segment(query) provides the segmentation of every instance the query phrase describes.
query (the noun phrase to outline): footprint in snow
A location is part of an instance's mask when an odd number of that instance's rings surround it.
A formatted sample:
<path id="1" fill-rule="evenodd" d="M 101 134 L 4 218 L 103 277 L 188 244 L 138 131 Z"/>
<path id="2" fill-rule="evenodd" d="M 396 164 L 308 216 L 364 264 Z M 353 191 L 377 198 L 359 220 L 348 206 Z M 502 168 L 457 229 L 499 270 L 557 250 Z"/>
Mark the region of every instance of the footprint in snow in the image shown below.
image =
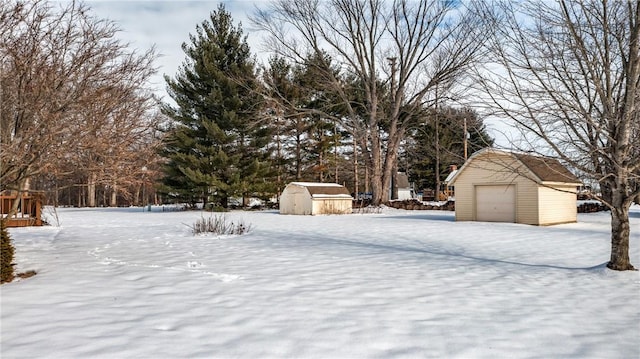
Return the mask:
<path id="1" fill-rule="evenodd" d="M 187 263 L 187 267 L 190 268 L 201 268 L 205 266 L 201 263 L 196 261 L 190 261 L 188 262 Z"/>

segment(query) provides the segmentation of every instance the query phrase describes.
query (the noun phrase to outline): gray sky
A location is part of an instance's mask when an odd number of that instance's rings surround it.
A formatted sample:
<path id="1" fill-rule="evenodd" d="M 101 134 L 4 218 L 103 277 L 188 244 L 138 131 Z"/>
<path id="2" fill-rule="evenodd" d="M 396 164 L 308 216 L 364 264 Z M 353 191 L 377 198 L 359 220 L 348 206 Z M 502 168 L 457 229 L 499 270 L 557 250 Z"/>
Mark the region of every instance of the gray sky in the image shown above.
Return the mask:
<path id="1" fill-rule="evenodd" d="M 153 79 L 153 86 L 158 94 L 169 100 L 164 90 L 165 86 L 163 75 L 174 76 L 185 58 L 181 45 L 189 40 L 189 34 L 195 33 L 196 26 L 204 21 L 212 11 L 216 10 L 220 2 L 224 3 L 226 10 L 230 12 L 236 26 L 240 21 L 253 53 L 259 56 L 264 55 L 263 49 L 259 46 L 261 35 L 252 32 L 248 17 L 254 10 L 256 5 L 267 5 L 267 0 L 198 1 L 182 0 L 90 0 L 84 2 L 91 7 L 94 15 L 114 21 L 122 30 L 119 34 L 120 39 L 130 44 L 131 48 L 143 52 L 155 45 L 157 51 L 160 56 L 156 62 L 158 73 Z"/>

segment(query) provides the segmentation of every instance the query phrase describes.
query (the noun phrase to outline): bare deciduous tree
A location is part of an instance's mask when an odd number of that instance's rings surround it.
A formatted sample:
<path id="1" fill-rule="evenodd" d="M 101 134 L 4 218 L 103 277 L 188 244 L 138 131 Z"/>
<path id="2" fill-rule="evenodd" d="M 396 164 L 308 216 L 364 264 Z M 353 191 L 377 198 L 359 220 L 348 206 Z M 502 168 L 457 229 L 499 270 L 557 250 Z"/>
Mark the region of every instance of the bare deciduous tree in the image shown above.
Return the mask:
<path id="1" fill-rule="evenodd" d="M 608 267 L 615 270 L 634 270 L 629 258 L 629 209 L 633 199 L 640 194 L 640 142 L 637 137 L 640 130 L 640 1 L 587 0 L 578 2 L 566 1 L 553 2 L 531 1 L 520 3 L 506 2 L 501 5 L 496 24 L 497 34 L 494 45 L 496 63 L 484 75 L 484 84 L 498 113 L 514 122 L 521 131 L 524 141 L 517 146 L 522 150 L 556 157 L 599 186 L 601 194 L 598 198 L 611 210 L 611 254 Z"/>
<path id="2" fill-rule="evenodd" d="M 29 1 L 16 0 L 0 2 L 0 137 L 2 148 L 0 152 L 0 189 L 25 190 L 30 178 L 41 174 L 59 172 L 61 163 L 69 161 L 85 147 L 96 147 L 100 141 L 113 144 L 115 135 L 125 137 L 131 135 L 113 131 L 124 131 L 125 123 L 141 123 L 140 108 L 132 108 L 150 101 L 150 95 L 143 90 L 146 82 L 155 71 L 151 63 L 155 57 L 153 49 L 141 54 L 129 51 L 126 45 L 115 38 L 118 29 L 112 22 L 91 17 L 89 8 L 82 4 L 74 2 L 53 5 L 43 0 Z"/>
<path id="3" fill-rule="evenodd" d="M 302 64 L 310 57 L 321 59 L 328 55 L 338 68 L 338 73 L 331 62 L 317 68 L 318 80 L 340 103 L 333 103 L 349 115 L 336 118 L 354 137 L 361 148 L 366 149 L 364 157 L 371 176 L 374 203 L 378 204 L 389 199 L 390 182 L 397 159 L 398 148 L 409 126 L 419 120 L 417 114 L 433 104 L 434 95 L 437 87 L 441 97 L 452 90 L 468 68 L 479 57 L 486 32 L 483 27 L 486 18 L 475 8 L 463 7 L 460 2 L 432 0 L 410 1 L 399 0 L 391 2 L 379 0 L 275 0 L 268 9 L 258 11 L 252 20 L 255 26 L 268 34 L 267 46 L 279 55 L 293 62 Z M 361 102 L 354 101 L 353 91 L 362 91 Z M 472 2 L 470 6 L 482 7 L 481 2 Z M 325 115 L 331 114 L 334 109 L 325 109 Z"/>

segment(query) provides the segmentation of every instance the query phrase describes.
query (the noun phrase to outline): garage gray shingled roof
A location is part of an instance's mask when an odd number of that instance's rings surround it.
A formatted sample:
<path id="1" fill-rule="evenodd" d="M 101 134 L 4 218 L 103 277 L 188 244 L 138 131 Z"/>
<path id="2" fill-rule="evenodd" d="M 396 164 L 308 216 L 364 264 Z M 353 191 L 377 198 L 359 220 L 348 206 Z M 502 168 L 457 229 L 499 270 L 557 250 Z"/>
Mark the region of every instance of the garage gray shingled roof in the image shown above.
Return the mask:
<path id="1" fill-rule="evenodd" d="M 543 182 L 555 182 L 574 183 L 578 184 L 582 182 L 556 159 L 546 158 L 524 154 L 514 153 L 512 154 L 521 162 Z"/>

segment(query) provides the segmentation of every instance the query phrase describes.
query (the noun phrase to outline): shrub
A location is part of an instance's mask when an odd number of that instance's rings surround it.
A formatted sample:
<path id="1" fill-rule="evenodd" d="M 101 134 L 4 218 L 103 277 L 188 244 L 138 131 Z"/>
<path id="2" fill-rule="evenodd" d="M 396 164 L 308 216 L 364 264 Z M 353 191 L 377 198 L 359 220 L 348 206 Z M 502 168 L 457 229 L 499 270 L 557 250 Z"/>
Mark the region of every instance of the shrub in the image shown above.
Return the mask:
<path id="1" fill-rule="evenodd" d="M 226 212 L 229 210 L 216 203 L 208 203 L 205 207 L 204 209 L 207 211 L 212 212 Z"/>
<path id="2" fill-rule="evenodd" d="M 13 261 L 14 253 L 14 249 L 4 220 L 0 220 L 0 235 L 1 239 L 0 252 L 1 261 L 0 266 L 0 283 L 11 282 L 14 278 Z"/>
<path id="3" fill-rule="evenodd" d="M 207 218 L 203 216 L 191 226 L 189 226 L 192 230 L 193 234 L 211 233 L 219 235 L 241 235 L 249 232 L 252 228 L 251 224 L 246 224 L 241 220 L 236 223 L 232 222 L 227 222 L 227 217 L 223 214 L 219 215 L 213 215 Z"/>

